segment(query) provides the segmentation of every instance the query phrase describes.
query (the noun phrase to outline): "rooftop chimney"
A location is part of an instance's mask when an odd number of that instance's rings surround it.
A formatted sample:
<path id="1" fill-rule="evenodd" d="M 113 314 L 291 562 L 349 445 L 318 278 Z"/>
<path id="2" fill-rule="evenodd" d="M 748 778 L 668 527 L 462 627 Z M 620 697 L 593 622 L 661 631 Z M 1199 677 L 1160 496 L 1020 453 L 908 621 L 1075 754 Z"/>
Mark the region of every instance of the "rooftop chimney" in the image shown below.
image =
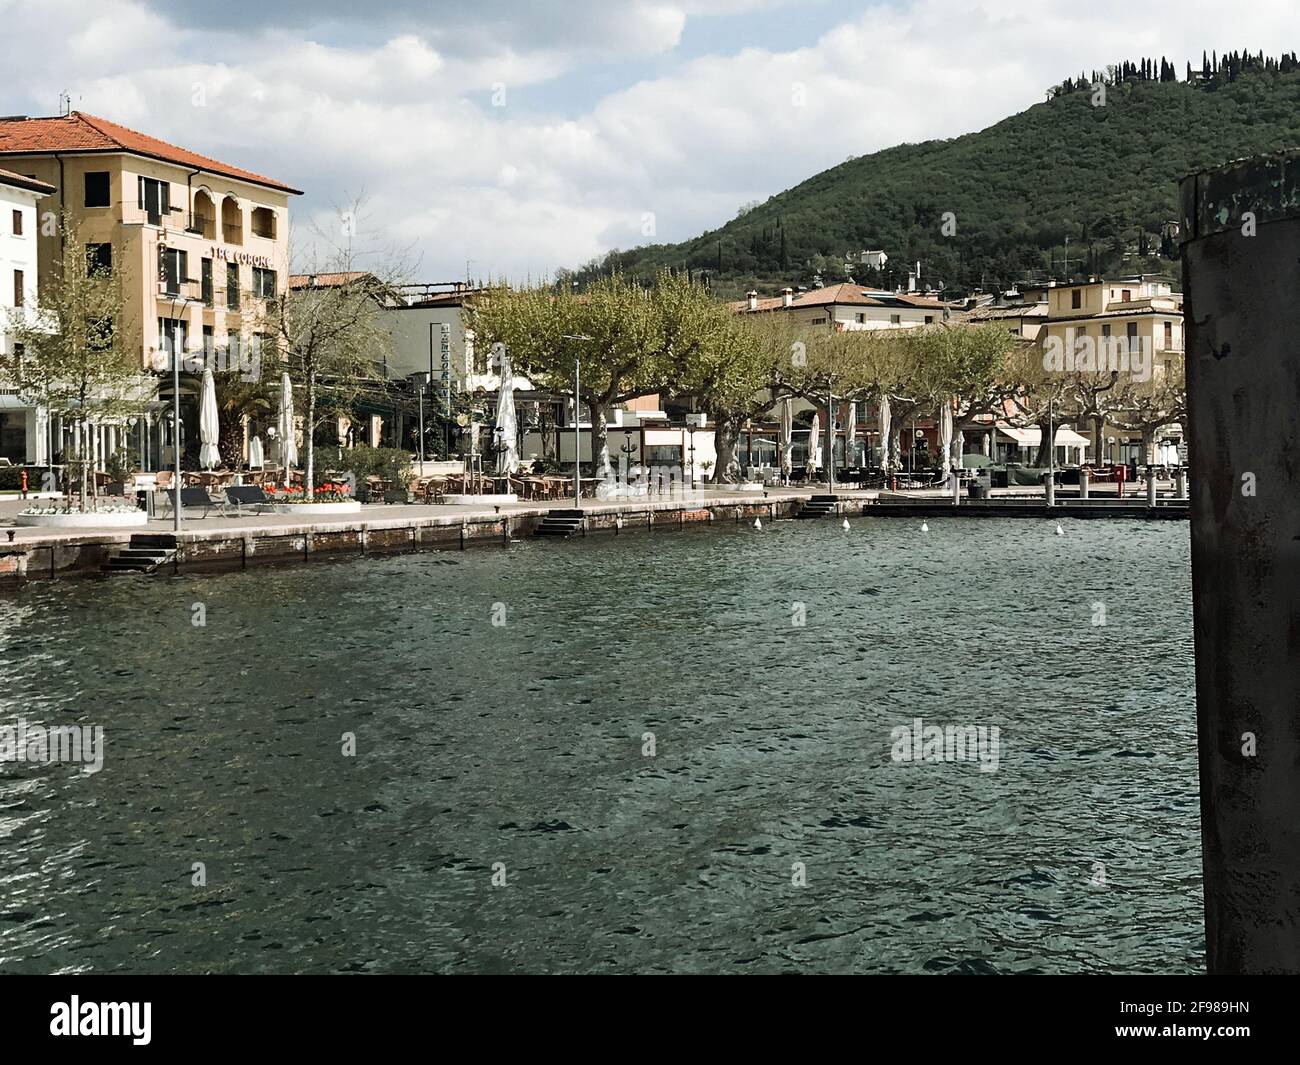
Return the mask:
<path id="1" fill-rule="evenodd" d="M 756 291 L 751 290 L 747 293 L 748 307 L 749 311 L 756 311 L 758 303 L 758 295 Z"/>
<path id="2" fill-rule="evenodd" d="M 783 307 L 789 307 L 793 305 L 793 290 L 791 287 L 787 287 L 782 290 Z"/>

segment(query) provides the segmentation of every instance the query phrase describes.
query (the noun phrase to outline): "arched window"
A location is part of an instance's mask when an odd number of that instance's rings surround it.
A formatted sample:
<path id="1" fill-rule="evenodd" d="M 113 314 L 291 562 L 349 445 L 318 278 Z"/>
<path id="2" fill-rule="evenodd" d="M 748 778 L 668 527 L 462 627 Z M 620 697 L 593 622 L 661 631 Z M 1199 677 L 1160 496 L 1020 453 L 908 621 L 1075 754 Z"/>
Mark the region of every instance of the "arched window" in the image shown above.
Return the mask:
<path id="1" fill-rule="evenodd" d="M 276 237 L 276 218 L 275 213 L 272 209 L 265 207 L 258 207 L 253 209 L 251 216 L 251 226 L 252 232 L 255 236 L 272 239 Z"/>
<path id="2" fill-rule="evenodd" d="M 210 240 L 215 239 L 216 213 L 215 204 L 210 194 L 205 190 L 200 188 L 195 192 L 189 231 Z"/>
<path id="3" fill-rule="evenodd" d="M 234 196 L 227 196 L 224 200 L 222 206 L 222 239 L 226 244 L 243 245 L 243 212 Z"/>

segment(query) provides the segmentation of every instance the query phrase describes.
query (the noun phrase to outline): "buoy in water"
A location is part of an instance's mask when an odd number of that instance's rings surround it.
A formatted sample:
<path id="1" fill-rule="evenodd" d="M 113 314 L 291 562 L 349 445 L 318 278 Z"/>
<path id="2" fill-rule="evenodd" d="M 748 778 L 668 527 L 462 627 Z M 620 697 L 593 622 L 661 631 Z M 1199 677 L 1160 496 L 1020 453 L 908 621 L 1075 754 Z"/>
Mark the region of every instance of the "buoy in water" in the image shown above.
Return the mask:
<path id="1" fill-rule="evenodd" d="M 850 524 L 847 518 L 845 518 L 842 523 L 842 528 L 847 532 L 850 528 Z"/>
<path id="2" fill-rule="evenodd" d="M 923 521 L 921 528 L 921 532 L 928 532 L 929 528 L 927 523 Z"/>
<path id="3" fill-rule="evenodd" d="M 757 530 L 761 530 L 763 526 L 760 518 L 755 518 L 753 527 Z"/>
<path id="4" fill-rule="evenodd" d="M 1058 536 L 1063 536 L 1064 532 L 1063 528 L 1059 522 L 1058 522 L 1056 526 L 1055 533 Z"/>

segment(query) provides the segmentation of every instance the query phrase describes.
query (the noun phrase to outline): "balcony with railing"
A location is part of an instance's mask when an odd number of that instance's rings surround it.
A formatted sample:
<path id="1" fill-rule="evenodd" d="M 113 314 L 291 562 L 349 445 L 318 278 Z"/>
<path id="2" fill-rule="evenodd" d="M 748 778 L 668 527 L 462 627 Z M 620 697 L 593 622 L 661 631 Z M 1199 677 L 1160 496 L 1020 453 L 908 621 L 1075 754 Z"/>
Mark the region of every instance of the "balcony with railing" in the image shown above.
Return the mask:
<path id="1" fill-rule="evenodd" d="M 121 223 L 126 226 L 153 226 L 168 231 L 185 232 L 185 213 L 183 208 L 179 206 L 172 207 L 164 212 L 151 205 L 142 206 L 134 200 L 119 202 L 116 206 Z"/>
<path id="2" fill-rule="evenodd" d="M 189 278 L 180 279 L 163 277 L 156 282 L 156 292 L 159 303 L 174 303 L 178 305 L 191 303 L 196 304 L 204 303 L 199 279 Z"/>

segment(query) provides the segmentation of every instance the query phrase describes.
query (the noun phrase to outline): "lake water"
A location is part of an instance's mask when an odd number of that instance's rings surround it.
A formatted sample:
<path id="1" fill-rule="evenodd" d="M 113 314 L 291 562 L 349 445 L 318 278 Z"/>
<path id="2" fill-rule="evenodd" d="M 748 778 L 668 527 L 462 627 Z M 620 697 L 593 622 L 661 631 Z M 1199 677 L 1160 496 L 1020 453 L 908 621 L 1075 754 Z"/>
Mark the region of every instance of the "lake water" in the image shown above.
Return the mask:
<path id="1" fill-rule="evenodd" d="M 857 518 L 847 533 L 834 521 L 682 529 L 201 575 L 42 582 L 0 589 L 0 725 L 103 725 L 103 768 L 0 762 L 0 970 L 153 972 L 1187 972 L 1203 967 L 1188 525 L 1131 521 L 1054 521 L 962 519 Z M 895 727 L 922 725 L 998 727 L 996 772 L 975 761 L 896 761 Z"/>

